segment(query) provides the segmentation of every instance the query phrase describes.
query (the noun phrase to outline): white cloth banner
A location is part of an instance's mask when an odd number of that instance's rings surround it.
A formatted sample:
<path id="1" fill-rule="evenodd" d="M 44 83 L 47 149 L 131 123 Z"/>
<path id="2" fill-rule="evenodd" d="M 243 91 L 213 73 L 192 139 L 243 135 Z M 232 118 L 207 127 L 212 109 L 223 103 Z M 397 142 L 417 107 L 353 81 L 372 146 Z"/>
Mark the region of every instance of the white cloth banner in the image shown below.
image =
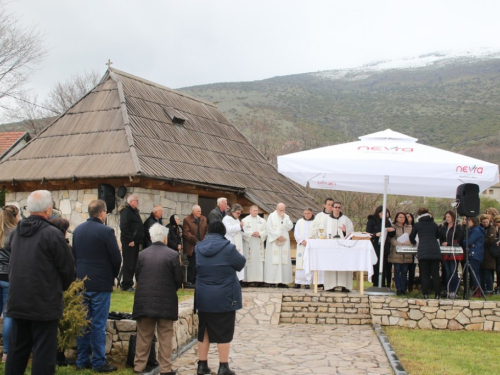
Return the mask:
<path id="1" fill-rule="evenodd" d="M 312 280 L 313 271 L 317 270 L 322 271 L 367 271 L 370 282 L 373 274 L 373 267 L 377 262 L 378 259 L 372 245 L 371 241 L 365 240 L 343 240 L 331 239 L 333 240 L 310 239 L 304 252 L 303 263 L 306 280 Z"/>

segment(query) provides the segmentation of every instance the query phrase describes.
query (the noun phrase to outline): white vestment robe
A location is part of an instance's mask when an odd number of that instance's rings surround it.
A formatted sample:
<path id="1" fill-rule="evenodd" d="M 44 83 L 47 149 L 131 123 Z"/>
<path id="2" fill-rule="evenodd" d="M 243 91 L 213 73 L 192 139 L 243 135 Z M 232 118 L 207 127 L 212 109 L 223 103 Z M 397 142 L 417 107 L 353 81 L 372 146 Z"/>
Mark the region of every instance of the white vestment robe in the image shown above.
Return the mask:
<path id="1" fill-rule="evenodd" d="M 222 221 L 225 226 L 226 230 L 226 234 L 225 236 L 231 243 L 235 245 L 238 252 L 243 255 L 243 249 L 242 230 L 239 219 L 235 219 L 232 215 L 229 214 L 224 217 Z M 243 268 L 242 271 L 237 272 L 237 276 L 240 281 L 244 279 L 245 275 L 245 268 Z"/>
<path id="2" fill-rule="evenodd" d="M 310 239 L 312 232 L 312 228 L 313 220 L 307 221 L 302 218 L 297 221 L 294 231 L 294 236 L 297 243 L 296 258 L 295 283 L 305 285 L 310 285 L 312 281 L 308 281 L 305 277 L 305 273 L 303 269 L 303 261 L 302 263 L 305 247 L 305 246 L 301 244 L 304 239 L 306 242 Z M 323 275 L 323 271 L 318 271 L 318 284 L 324 284 Z"/>
<path id="3" fill-rule="evenodd" d="M 293 229 L 293 224 L 288 215 L 284 214 L 283 220 L 278 214 L 276 210 L 268 216 L 267 225 L 267 247 L 265 256 L 264 273 L 264 282 L 272 284 L 282 283 L 283 284 L 289 284 L 293 281 L 292 274 L 292 270 L 290 250 L 290 242 L 289 231 Z M 284 237 L 286 241 L 280 243 L 277 241 L 280 236 Z"/>
<path id="4" fill-rule="evenodd" d="M 330 215 L 330 214 L 323 211 L 314 216 L 316 217 L 315 218 L 312 224 L 312 228 L 311 235 L 314 238 L 318 238 L 322 235 L 321 234 L 318 229 L 323 229 L 323 236 L 327 235 L 326 234 L 327 221 Z"/>
<path id="5" fill-rule="evenodd" d="M 241 220 L 244 224 L 243 229 L 243 247 L 244 255 L 247 260 L 245 267 L 245 282 L 264 282 L 264 272 L 265 250 L 264 243 L 267 237 L 266 220 L 257 215 L 258 216 L 253 217 L 250 215 Z M 251 236 L 255 232 L 259 232 L 259 237 Z"/>
<path id="6" fill-rule="evenodd" d="M 327 224 L 325 229 L 326 237 L 333 239 L 335 235 L 339 235 L 341 240 L 343 239 L 351 234 L 354 230 L 352 222 L 349 218 L 342 214 L 338 219 L 328 216 Z M 343 286 L 344 287 L 351 290 L 353 286 L 353 272 L 349 271 L 324 271 L 324 289 L 328 290 L 338 286 L 339 287 Z M 344 224 L 346 228 L 346 232 L 345 236 L 341 228 Z M 344 250 L 349 252 L 349 247 Z"/>

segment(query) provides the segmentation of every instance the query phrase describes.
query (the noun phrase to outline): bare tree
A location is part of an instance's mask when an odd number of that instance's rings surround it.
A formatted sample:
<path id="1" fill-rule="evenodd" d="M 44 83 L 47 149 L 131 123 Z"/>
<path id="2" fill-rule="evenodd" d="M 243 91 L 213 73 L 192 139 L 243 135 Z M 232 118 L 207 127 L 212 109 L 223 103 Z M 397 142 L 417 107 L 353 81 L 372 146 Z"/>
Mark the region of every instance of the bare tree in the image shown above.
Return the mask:
<path id="1" fill-rule="evenodd" d="M 57 114 L 43 107 L 38 104 L 38 95 L 34 93 L 25 92 L 23 93 L 19 93 L 15 100 L 15 105 L 11 105 L 4 107 L 4 116 L 12 121 L 18 121 L 23 128 L 30 133 L 37 135 L 54 119 Z"/>
<path id="2" fill-rule="evenodd" d="M 67 81 L 62 83 L 57 83 L 49 93 L 43 105 L 39 104 L 37 94 L 28 92 L 23 92 L 18 94 L 15 99 L 14 105 L 9 105 L 4 107 L 4 116 L 10 120 L 15 121 L 19 121 L 26 130 L 33 134 L 37 134 L 59 115 L 63 113 L 95 86 L 99 80 L 99 75 L 95 70 L 89 73 L 76 74 Z"/>
<path id="3" fill-rule="evenodd" d="M 100 79 L 100 75 L 97 71 L 93 70 L 92 71 L 73 75 L 68 81 L 61 83 L 57 83 L 48 94 L 46 99 L 43 106 L 55 113 L 62 114 L 86 94 L 94 87 L 97 85 Z"/>
<path id="4" fill-rule="evenodd" d="M 46 49 L 43 47 L 42 36 L 38 30 L 34 27 L 26 27 L 22 26 L 19 19 L 6 11 L 4 2 L 0 0 L 0 100 L 6 96 L 16 96 L 22 93 L 22 87 L 46 53 Z"/>

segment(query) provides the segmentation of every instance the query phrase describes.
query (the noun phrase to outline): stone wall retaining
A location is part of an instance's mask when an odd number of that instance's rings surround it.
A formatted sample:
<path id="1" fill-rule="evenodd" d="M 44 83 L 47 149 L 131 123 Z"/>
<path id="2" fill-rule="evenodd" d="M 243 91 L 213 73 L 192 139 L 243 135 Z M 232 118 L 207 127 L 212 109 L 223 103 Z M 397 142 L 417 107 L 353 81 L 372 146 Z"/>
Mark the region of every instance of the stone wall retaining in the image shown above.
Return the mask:
<path id="1" fill-rule="evenodd" d="M 190 300 L 179 303 L 179 318 L 174 324 L 174 333 L 172 341 L 173 354 L 175 353 L 190 342 L 193 338 L 197 337 L 198 329 L 198 315 L 193 313 L 193 300 Z M 130 336 L 136 333 L 136 321 L 132 320 L 108 320 L 107 325 L 106 350 L 106 354 L 116 355 L 120 355 L 128 352 Z M 158 349 L 158 345 L 156 345 L 156 352 Z"/>
<path id="2" fill-rule="evenodd" d="M 388 297 L 372 296 L 370 299 L 370 310 L 372 318 L 372 323 L 377 323 L 383 326 L 397 326 L 421 329 L 441 329 L 458 330 L 481 331 L 500 331 L 500 302 L 490 301 L 445 300 L 397 299 Z"/>

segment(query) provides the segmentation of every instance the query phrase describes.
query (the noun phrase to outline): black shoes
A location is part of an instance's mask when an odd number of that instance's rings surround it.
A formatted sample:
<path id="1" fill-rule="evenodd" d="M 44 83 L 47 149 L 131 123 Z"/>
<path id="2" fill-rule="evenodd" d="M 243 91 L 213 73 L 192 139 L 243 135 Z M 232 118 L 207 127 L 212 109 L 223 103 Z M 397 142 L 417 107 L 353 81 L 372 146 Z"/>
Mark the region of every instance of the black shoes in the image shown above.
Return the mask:
<path id="1" fill-rule="evenodd" d="M 285 284 L 279 283 L 277 286 L 277 287 L 282 288 L 289 288 L 289 286 Z"/>
<path id="2" fill-rule="evenodd" d="M 301 287 L 301 285 L 300 284 L 296 284 L 292 287 L 296 289 L 300 289 Z"/>
<path id="3" fill-rule="evenodd" d="M 305 289 L 310 289 L 310 286 L 309 285 L 305 285 Z"/>
<path id="4" fill-rule="evenodd" d="M 235 372 L 230 369 L 228 363 L 220 363 L 220 366 L 217 375 L 236 375 Z"/>
<path id="5" fill-rule="evenodd" d="M 107 373 L 116 371 L 118 368 L 115 366 L 111 365 L 108 363 L 107 363 L 103 365 L 103 366 L 99 368 L 94 370 L 95 372 L 102 373 Z"/>
<path id="6" fill-rule="evenodd" d="M 200 361 L 198 362 L 197 375 L 207 375 L 211 374 L 211 370 L 208 366 L 208 361 Z"/>

